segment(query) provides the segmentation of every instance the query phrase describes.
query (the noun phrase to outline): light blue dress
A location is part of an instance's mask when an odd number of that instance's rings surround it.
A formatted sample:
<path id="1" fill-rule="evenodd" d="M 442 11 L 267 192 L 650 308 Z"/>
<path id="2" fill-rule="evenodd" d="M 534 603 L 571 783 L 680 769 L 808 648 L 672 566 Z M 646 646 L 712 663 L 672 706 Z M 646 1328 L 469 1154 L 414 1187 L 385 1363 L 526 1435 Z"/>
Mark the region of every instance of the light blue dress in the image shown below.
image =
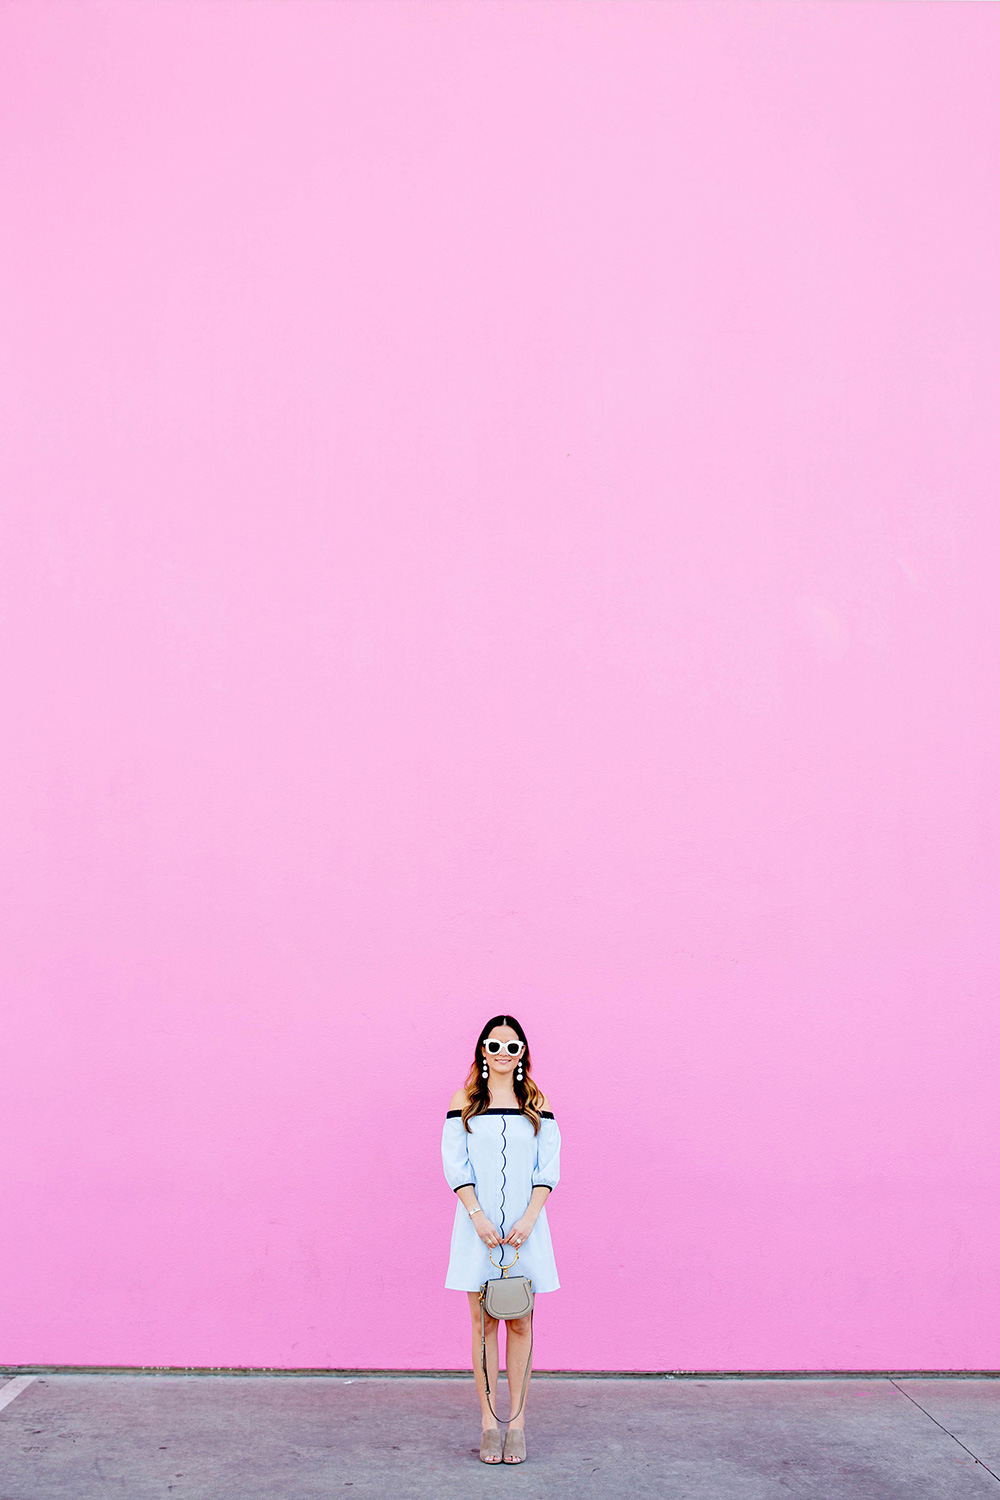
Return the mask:
<path id="1" fill-rule="evenodd" d="M 442 1156 L 446 1180 L 453 1191 L 464 1185 L 474 1185 L 478 1202 L 504 1238 L 528 1207 L 533 1186 L 555 1187 L 559 1180 L 560 1133 L 552 1112 L 543 1110 L 538 1136 L 524 1113 L 517 1108 L 491 1108 L 469 1120 L 470 1132 L 465 1131 L 460 1110 L 448 1110 L 442 1136 Z M 499 1276 L 499 1267 L 515 1262 L 515 1247 L 506 1245 L 493 1249 L 493 1263 L 463 1203 L 457 1202 L 445 1288 L 477 1292 L 485 1281 Z M 543 1205 L 530 1235 L 520 1248 L 514 1273 L 529 1276 L 537 1293 L 560 1288 L 545 1209 Z"/>

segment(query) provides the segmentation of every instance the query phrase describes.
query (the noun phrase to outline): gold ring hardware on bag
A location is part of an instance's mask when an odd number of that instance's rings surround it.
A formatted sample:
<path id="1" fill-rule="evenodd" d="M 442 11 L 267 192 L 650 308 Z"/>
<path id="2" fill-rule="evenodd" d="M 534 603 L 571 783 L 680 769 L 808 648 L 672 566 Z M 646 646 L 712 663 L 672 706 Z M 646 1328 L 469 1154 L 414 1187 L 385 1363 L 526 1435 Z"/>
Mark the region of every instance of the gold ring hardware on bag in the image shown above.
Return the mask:
<path id="1" fill-rule="evenodd" d="M 515 1255 L 513 1260 L 505 1264 L 502 1261 L 500 1265 L 493 1261 L 492 1252 L 492 1248 L 497 1248 L 492 1246 L 489 1250 L 489 1258 L 492 1265 L 496 1268 L 501 1270 L 502 1277 L 507 1277 L 509 1271 L 516 1263 L 519 1256 L 519 1249 L 515 1248 Z M 503 1246 L 500 1246 L 501 1252 L 503 1256 Z"/>

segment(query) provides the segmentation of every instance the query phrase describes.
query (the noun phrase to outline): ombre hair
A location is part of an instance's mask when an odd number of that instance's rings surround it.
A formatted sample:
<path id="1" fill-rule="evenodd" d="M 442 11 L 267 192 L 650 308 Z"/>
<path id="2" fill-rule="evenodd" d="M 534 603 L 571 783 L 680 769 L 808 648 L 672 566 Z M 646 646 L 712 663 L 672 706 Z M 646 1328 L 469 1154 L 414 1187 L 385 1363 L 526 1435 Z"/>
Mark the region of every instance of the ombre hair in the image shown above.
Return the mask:
<path id="1" fill-rule="evenodd" d="M 516 1073 L 512 1079 L 514 1093 L 519 1106 L 533 1125 L 534 1134 L 539 1132 L 544 1095 L 530 1076 L 530 1052 L 526 1036 L 519 1022 L 513 1016 L 503 1015 L 491 1018 L 483 1028 L 476 1043 L 473 1062 L 465 1086 L 468 1098 L 462 1113 L 464 1128 L 470 1132 L 469 1119 L 487 1110 L 490 1102 L 488 1077 L 482 1077 L 483 1043 L 495 1027 L 504 1026 L 514 1030 L 525 1046 L 518 1060 L 523 1070 L 523 1079 L 518 1083 Z"/>

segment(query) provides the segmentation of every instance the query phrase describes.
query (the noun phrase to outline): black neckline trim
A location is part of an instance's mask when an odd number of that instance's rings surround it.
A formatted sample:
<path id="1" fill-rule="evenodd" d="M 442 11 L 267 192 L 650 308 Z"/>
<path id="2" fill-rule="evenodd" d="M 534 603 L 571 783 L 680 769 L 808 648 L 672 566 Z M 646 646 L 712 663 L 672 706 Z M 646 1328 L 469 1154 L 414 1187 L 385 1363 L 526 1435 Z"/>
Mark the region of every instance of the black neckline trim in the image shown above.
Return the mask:
<path id="1" fill-rule="evenodd" d="M 515 1115 L 525 1113 L 521 1108 L 497 1107 L 491 1107 L 479 1114 L 490 1114 Z M 554 1112 L 543 1109 L 540 1113 L 542 1118 L 555 1120 Z M 461 1117 L 462 1111 L 458 1110 L 448 1110 L 445 1118 Z M 470 1118 L 477 1118 L 477 1115 Z"/>

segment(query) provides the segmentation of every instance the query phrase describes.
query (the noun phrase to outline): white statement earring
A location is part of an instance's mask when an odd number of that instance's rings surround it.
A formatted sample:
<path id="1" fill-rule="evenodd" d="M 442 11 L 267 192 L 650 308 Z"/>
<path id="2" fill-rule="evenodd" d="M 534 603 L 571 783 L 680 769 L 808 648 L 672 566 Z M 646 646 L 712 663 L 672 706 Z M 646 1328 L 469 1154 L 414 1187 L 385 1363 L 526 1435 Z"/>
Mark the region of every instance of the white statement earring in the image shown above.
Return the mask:
<path id="1" fill-rule="evenodd" d="M 516 1080 L 519 1082 L 523 1081 L 523 1065 L 519 1060 L 516 1072 Z"/>
<path id="2" fill-rule="evenodd" d="M 488 1078 L 489 1074 L 489 1069 L 487 1061 L 484 1056 L 483 1060 L 481 1077 L 484 1079 Z"/>

